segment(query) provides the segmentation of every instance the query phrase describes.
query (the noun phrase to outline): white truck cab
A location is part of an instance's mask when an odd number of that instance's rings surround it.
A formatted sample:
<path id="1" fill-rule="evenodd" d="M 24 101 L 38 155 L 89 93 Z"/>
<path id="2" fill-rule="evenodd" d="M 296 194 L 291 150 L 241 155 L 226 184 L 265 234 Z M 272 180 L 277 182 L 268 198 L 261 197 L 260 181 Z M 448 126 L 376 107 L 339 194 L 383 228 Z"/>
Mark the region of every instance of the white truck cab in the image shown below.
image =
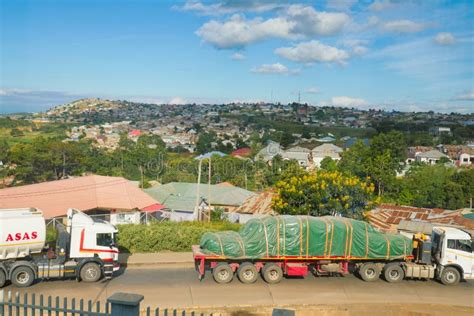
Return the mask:
<path id="1" fill-rule="evenodd" d="M 107 265 L 117 263 L 119 251 L 116 244 L 116 239 L 118 231 L 116 227 L 109 222 L 93 219 L 89 216 L 81 212 L 74 209 L 69 209 L 67 215 L 67 224 L 66 229 L 70 236 L 70 245 L 69 258 L 74 259 L 79 259 L 90 258 L 97 256 Z M 118 264 L 114 264 L 113 271 L 117 271 L 119 268 Z"/>
<path id="2" fill-rule="evenodd" d="M 463 230 L 451 227 L 434 227 L 432 234 L 432 254 L 438 266 L 437 273 L 438 278 L 445 284 L 453 284 L 457 283 L 462 279 L 474 279 L 474 262 L 473 243 L 472 236 Z"/>

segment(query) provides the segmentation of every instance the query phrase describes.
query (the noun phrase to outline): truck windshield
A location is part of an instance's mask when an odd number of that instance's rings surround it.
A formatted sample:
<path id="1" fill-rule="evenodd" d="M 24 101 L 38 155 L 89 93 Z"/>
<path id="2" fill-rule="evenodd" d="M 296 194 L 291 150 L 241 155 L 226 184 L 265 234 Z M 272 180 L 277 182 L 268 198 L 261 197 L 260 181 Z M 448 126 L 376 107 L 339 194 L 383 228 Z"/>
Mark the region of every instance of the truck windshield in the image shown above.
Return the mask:
<path id="1" fill-rule="evenodd" d="M 114 242 L 113 238 L 111 233 L 98 233 L 96 242 L 97 246 L 103 246 L 110 247 Z"/>

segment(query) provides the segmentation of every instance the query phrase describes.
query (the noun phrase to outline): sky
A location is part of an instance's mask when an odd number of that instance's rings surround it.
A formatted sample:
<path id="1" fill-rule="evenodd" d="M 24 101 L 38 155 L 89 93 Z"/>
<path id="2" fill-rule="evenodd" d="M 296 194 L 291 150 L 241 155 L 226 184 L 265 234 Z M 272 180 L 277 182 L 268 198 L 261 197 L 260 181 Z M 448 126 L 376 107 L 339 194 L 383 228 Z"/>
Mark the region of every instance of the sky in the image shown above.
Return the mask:
<path id="1" fill-rule="evenodd" d="M 40 0 L 2 0 L 0 6 L 0 113 L 36 112 L 83 97 L 96 97 L 155 103 L 214 103 L 266 101 L 286 103 L 300 100 L 316 106 L 328 105 L 405 111 L 474 112 L 474 1 L 400 0 L 259 1 L 255 0 L 182 1 L 122 0 Z"/>

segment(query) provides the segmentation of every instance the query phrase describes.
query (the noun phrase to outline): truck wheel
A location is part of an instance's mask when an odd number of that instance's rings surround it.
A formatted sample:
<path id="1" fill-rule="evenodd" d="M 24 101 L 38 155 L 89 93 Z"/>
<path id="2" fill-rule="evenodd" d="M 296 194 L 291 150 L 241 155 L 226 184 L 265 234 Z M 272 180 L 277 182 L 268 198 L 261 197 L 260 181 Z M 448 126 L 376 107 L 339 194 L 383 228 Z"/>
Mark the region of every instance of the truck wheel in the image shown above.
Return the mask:
<path id="1" fill-rule="evenodd" d="M 253 264 L 249 262 L 244 262 L 246 263 L 241 264 L 238 269 L 237 271 L 237 275 L 240 281 L 245 284 L 250 284 L 256 282 L 256 281 L 258 277 L 258 273 L 256 268 Z"/>
<path id="2" fill-rule="evenodd" d="M 14 270 L 12 274 L 11 282 L 17 287 L 27 287 L 31 285 L 34 281 L 35 278 L 34 273 L 31 268 L 23 266 L 24 267 L 19 267 Z"/>
<path id="3" fill-rule="evenodd" d="M 460 282 L 461 277 L 459 272 L 456 268 L 450 267 L 448 267 L 444 269 L 441 274 L 441 282 L 445 285 L 455 285 Z"/>
<path id="4" fill-rule="evenodd" d="M 280 282 L 283 277 L 283 272 L 280 266 L 276 264 L 272 263 L 266 263 L 262 270 L 262 276 L 265 281 L 270 284 L 275 284 Z"/>
<path id="5" fill-rule="evenodd" d="M 387 282 L 391 283 L 395 283 L 400 281 L 404 279 L 405 275 L 403 268 L 397 263 L 390 263 L 385 266 L 384 271 L 384 277 Z"/>
<path id="6" fill-rule="evenodd" d="M 234 273 L 231 267 L 226 263 L 219 263 L 213 270 L 213 277 L 216 282 L 222 284 L 228 283 L 232 281 L 234 274 Z"/>
<path id="7" fill-rule="evenodd" d="M 6 276 L 4 272 L 2 271 L 4 270 L 0 270 L 0 288 L 1 288 L 5 285 L 6 281 Z"/>
<path id="8" fill-rule="evenodd" d="M 360 267 L 359 272 L 359 274 L 364 281 L 368 282 L 372 282 L 378 279 L 380 275 L 380 271 L 374 263 L 365 263 Z"/>
<path id="9" fill-rule="evenodd" d="M 90 263 L 87 263 L 81 268 L 80 273 L 81 280 L 85 282 L 96 282 L 101 278 L 102 274 L 101 268 L 98 264 L 93 262 L 88 262 Z"/>

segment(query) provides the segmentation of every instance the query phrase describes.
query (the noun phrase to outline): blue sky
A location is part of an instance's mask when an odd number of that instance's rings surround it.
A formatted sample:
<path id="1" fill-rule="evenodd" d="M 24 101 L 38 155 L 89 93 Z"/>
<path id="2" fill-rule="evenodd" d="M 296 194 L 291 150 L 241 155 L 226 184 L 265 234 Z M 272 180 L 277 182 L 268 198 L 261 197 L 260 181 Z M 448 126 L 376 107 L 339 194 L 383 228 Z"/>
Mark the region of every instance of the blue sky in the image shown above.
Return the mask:
<path id="1" fill-rule="evenodd" d="M 474 112 L 474 1 L 342 0 L 285 2 L 281 1 L 156 1 L 134 0 L 0 1 L 1 58 L 0 79 L 0 113 L 23 111 L 38 111 L 82 97 L 98 97 L 159 103 L 255 101 L 293 102 L 301 95 L 301 100 L 314 105 L 352 106 L 362 108 L 379 108 L 412 111 L 422 110 Z"/>

